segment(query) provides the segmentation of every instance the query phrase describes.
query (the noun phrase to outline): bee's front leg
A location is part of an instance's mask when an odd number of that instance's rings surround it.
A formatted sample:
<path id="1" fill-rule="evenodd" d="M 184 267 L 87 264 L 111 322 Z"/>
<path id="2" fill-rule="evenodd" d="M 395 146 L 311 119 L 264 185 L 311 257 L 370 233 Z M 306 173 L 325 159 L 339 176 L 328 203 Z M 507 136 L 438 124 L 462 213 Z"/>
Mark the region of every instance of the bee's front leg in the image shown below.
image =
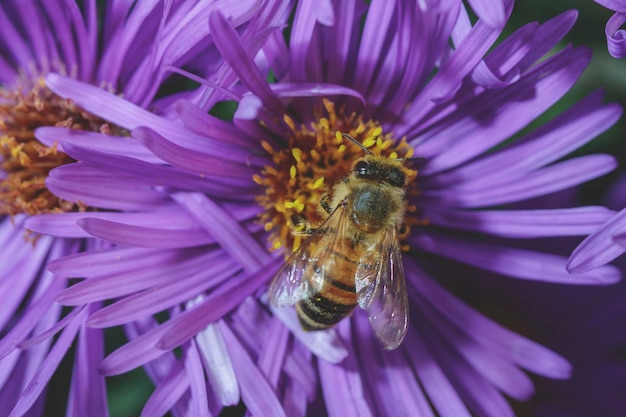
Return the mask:
<path id="1" fill-rule="evenodd" d="M 305 217 L 301 216 L 293 216 L 291 220 L 294 226 L 292 229 L 292 236 L 308 236 L 312 235 L 315 230 L 311 225 L 311 223 Z"/>
<path id="2" fill-rule="evenodd" d="M 330 198 L 328 193 L 325 193 L 322 197 L 320 201 L 320 205 L 324 210 L 327 214 L 331 214 L 333 210 L 330 206 L 329 202 Z"/>

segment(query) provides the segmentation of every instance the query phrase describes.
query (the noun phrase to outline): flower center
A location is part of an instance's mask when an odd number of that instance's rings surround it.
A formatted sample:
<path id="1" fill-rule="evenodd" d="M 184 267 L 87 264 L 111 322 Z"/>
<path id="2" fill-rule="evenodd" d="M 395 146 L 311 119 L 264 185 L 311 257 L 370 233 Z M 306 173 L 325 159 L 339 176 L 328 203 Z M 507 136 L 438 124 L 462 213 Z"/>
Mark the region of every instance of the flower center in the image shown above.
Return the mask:
<path id="1" fill-rule="evenodd" d="M 0 182 L 0 215 L 14 215 L 22 212 L 31 215 L 43 213 L 85 210 L 83 205 L 60 199 L 46 189 L 45 180 L 50 170 L 61 165 L 74 162 L 72 158 L 57 150 L 56 146 L 48 147 L 37 141 L 34 134 L 36 128 L 44 126 L 52 126 L 99 132 L 110 132 L 111 128 L 106 122 L 81 110 L 72 102 L 57 96 L 45 86 L 42 78 L 30 88 L 20 86 L 13 90 L 0 88 L 0 150 L 2 157 L 0 168 L 3 172 Z"/>
<path id="2" fill-rule="evenodd" d="M 287 148 L 275 150 L 267 142 L 262 144 L 264 148 L 271 156 L 273 165 L 264 167 L 261 173 L 253 178 L 256 183 L 265 187 L 265 193 L 258 197 L 258 201 L 265 210 L 261 216 L 266 231 L 271 231 L 269 242 L 272 250 L 286 248 L 286 253 L 293 251 L 300 245 L 303 234 L 297 232 L 302 230 L 309 224 L 316 226 L 323 221 L 319 207 L 323 196 L 331 192 L 335 183 L 349 174 L 354 161 L 364 155 L 364 151 L 357 145 L 343 138 L 340 133 L 346 133 L 353 137 L 373 154 L 396 158 L 411 158 L 413 150 L 404 139 L 397 141 L 389 133 L 383 134 L 380 124 L 373 120 L 364 121 L 361 117 L 354 113 L 347 115 L 340 108 L 337 112 L 332 102 L 324 99 L 324 107 L 316 122 L 308 126 L 298 125 L 286 115 L 284 121 L 289 130 Z M 408 183 L 413 185 L 417 174 L 416 170 L 406 168 Z M 415 206 L 409 205 L 406 212 L 415 212 Z M 418 192 L 409 186 L 408 195 Z"/>

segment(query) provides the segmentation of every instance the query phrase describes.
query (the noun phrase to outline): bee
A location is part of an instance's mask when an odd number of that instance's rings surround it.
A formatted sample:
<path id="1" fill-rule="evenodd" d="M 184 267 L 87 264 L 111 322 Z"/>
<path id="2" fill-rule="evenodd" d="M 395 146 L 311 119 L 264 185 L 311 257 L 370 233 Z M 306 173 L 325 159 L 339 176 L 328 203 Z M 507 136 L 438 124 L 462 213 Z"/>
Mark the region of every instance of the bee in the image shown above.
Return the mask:
<path id="1" fill-rule="evenodd" d="M 406 175 L 402 159 L 392 159 L 372 154 L 369 150 L 349 135 L 343 134 L 344 138 L 351 140 L 365 151 L 366 155 L 356 160 L 347 176 L 334 185 L 331 196 L 325 195 L 322 199 L 320 212 L 327 217 L 317 229 L 310 229 L 310 235 L 277 272 L 271 284 L 269 294 L 271 304 L 276 307 L 294 306 L 303 329 L 311 331 L 329 329 L 352 313 L 357 304 L 366 311 L 376 336 L 386 350 L 392 350 L 400 345 L 406 333 L 408 324 L 408 301 L 401 252 L 398 235 L 404 226 L 404 215 L 406 207 Z"/>

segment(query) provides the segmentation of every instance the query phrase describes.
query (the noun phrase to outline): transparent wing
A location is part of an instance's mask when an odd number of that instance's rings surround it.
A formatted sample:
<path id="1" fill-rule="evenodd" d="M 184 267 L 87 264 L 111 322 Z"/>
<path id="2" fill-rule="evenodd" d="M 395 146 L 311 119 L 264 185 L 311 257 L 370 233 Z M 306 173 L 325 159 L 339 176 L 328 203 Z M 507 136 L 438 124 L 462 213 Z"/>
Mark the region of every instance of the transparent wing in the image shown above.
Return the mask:
<path id="1" fill-rule="evenodd" d="M 359 262 L 355 277 L 357 300 L 361 308 L 367 311 L 371 325 L 378 339 L 386 350 L 391 350 L 398 347 L 406 334 L 408 323 L 408 302 L 402 258 L 395 227 L 389 227 L 383 239 L 373 245 L 364 253 Z"/>
<path id="2" fill-rule="evenodd" d="M 289 257 L 285 263 L 278 271 L 271 284 L 269 293 L 271 304 L 277 307 L 282 307 L 292 305 L 303 299 L 309 298 L 322 290 L 325 280 L 335 266 L 334 248 L 342 242 L 347 219 L 346 212 L 342 205 L 339 205 L 326 220 L 310 237 L 305 240 L 297 251 Z"/>

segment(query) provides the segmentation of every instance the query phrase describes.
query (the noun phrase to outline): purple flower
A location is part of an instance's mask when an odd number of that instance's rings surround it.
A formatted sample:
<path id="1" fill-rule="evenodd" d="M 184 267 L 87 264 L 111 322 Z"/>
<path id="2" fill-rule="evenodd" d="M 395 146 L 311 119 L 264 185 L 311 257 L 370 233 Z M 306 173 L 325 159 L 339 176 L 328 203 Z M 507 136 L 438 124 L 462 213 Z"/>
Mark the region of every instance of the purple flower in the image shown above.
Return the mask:
<path id="1" fill-rule="evenodd" d="M 59 304 L 79 308 L 113 300 L 111 305 L 86 313 L 90 329 L 123 325 L 130 341 L 105 358 L 99 370 L 105 375 L 116 375 L 142 365 L 158 386 L 143 410 L 143 415 L 213 413 L 242 399 L 251 415 L 300 416 L 319 411 L 332 416 L 421 414 L 447 417 L 515 415 L 506 397 L 526 401 L 535 391 L 527 372 L 558 379 L 570 376 L 570 365 L 563 357 L 499 324 L 471 306 L 482 297 L 478 292 L 460 300 L 448 277 L 464 277 L 468 286 L 492 274 L 525 280 L 566 284 L 609 284 L 620 280 L 620 271 L 608 265 L 574 276 L 565 271 L 566 258 L 554 251 L 528 248 L 535 238 L 556 245 L 557 237 L 587 235 L 613 214 L 604 207 L 556 207 L 547 196 L 604 174 L 616 166 L 608 155 L 567 156 L 613 124 L 622 112 L 617 104 L 602 105 L 602 93 L 594 93 L 542 126 L 522 131 L 569 90 L 589 61 L 589 51 L 569 46 L 546 57 L 575 22 L 576 12 L 567 12 L 543 24 L 529 23 L 495 46 L 510 12 L 513 2 L 469 2 L 479 19 L 473 23 L 461 2 L 326 1 L 297 3 L 287 41 L 280 29 L 289 11 L 286 2 L 264 3 L 257 16 L 238 32 L 220 12 L 209 15 L 209 28 L 216 46 L 226 62 L 217 66 L 197 94 L 172 105 L 173 119 L 155 115 L 117 96 L 69 78 L 51 75 L 45 79 L 56 95 L 69 98 L 88 111 L 131 131 L 133 140 L 119 136 L 95 141 L 88 133 L 45 130 L 75 162 L 52 170 L 45 185 L 61 199 L 85 204 L 99 211 L 38 215 L 27 220 L 29 229 L 54 236 L 97 239 L 110 245 L 52 261 L 48 267 L 56 276 L 85 278 L 54 298 Z M 287 253 L 300 242 L 291 232 L 303 219 L 314 224 L 322 197 L 363 152 L 337 137 L 337 131 L 350 134 L 375 154 L 420 158 L 409 173 L 404 263 L 411 310 L 408 334 L 398 349 L 386 353 L 378 346 L 363 310 L 326 332 L 303 332 L 293 310 L 268 307 L 266 287 Z M 237 102 L 232 123 L 207 114 L 219 101 Z"/>
<path id="2" fill-rule="evenodd" d="M 0 401 L 0 416 L 40 415 L 44 411 L 46 386 L 71 345 L 76 342 L 75 366 L 69 391 L 71 415 L 107 415 L 104 377 L 96 371 L 104 355 L 102 331 L 85 326 L 85 318 L 102 307 L 99 302 L 65 310 L 53 299 L 70 284 L 66 277 L 54 275 L 44 268 L 48 261 L 85 250 L 106 250 L 110 243 L 73 236 L 54 237 L 32 234 L 23 226 L 30 216 L 44 213 L 77 212 L 93 210 L 81 201 L 70 202 L 54 195 L 44 183 L 50 169 L 75 161 L 56 146 L 54 134 L 70 135 L 80 129 L 87 136 L 100 138 L 101 133 L 122 134 L 124 128 L 108 122 L 54 94 L 45 80 L 46 74 L 59 73 L 125 97 L 130 102 L 166 115 L 173 96 L 158 91 L 170 82 L 173 66 L 194 69 L 204 76 L 210 73 L 220 61 L 206 62 L 207 58 L 217 54 L 208 37 L 207 15 L 216 8 L 215 2 L 180 1 L 176 2 L 108 2 L 100 14 L 95 1 L 0 1 L 0 148 L 2 155 L 0 190 L 0 244 L 3 250 L 0 256 Z M 253 15 L 257 6 L 255 2 L 239 2 L 237 7 L 225 6 L 222 11 L 232 18 L 235 25 L 242 24 Z M 175 89 L 176 97 L 190 95 Z"/>
<path id="3" fill-rule="evenodd" d="M 608 50 L 611 55 L 616 58 L 622 58 L 626 56 L 626 32 L 621 27 L 626 21 L 626 1 L 622 0 L 593 0 L 597 3 L 616 12 L 606 23 L 605 30 Z"/>

